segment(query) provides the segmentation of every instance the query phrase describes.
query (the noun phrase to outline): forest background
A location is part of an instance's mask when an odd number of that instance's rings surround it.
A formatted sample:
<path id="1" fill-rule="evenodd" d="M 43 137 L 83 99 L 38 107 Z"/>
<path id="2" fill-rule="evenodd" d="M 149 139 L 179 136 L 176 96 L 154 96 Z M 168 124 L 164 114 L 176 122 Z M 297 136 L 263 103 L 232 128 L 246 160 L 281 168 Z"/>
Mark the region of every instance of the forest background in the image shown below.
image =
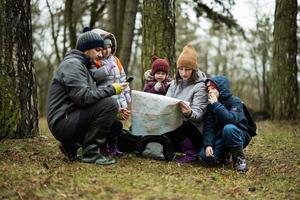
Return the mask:
<path id="1" fill-rule="evenodd" d="M 173 8 L 167 5 L 174 1 L 165 2 L 163 7 L 155 2 L 148 5 L 142 2 L 134 1 L 74 1 L 70 0 L 53 2 L 49 1 L 36 1 L 33 5 L 33 39 L 34 57 L 37 79 L 40 115 L 45 116 L 47 87 L 54 71 L 68 49 L 75 48 L 76 40 L 85 25 L 94 28 L 99 28 L 110 31 L 116 35 L 118 43 L 117 56 L 120 57 L 128 76 L 136 77 L 131 88 L 141 90 L 143 86 L 143 72 L 151 68 L 150 61 L 151 55 L 156 54 L 169 57 L 174 72 L 177 58 L 184 45 L 190 42 L 197 48 L 199 68 L 209 76 L 216 75 L 227 75 L 232 81 L 233 93 L 242 98 L 244 102 L 262 118 L 270 118 L 271 112 L 270 92 L 272 61 L 272 55 L 275 1 L 239 1 L 239 6 L 235 6 L 236 1 L 197 1 L 176 1 Z M 165 14 L 175 18 L 175 25 L 164 25 L 164 18 L 158 18 L 150 22 L 147 30 L 143 30 L 143 23 L 147 26 L 147 20 L 143 20 L 143 14 L 152 17 L 173 12 L 173 14 Z M 156 45 L 174 43 L 175 52 L 170 48 L 168 53 L 164 52 L 167 48 L 147 46 L 147 31 L 156 32 L 152 35 L 161 36 L 160 41 L 149 41 Z M 163 35 L 174 29 L 176 31 L 168 37 Z M 169 30 L 162 28 L 170 26 Z M 150 6 L 148 15 L 147 6 Z M 299 30 L 296 35 L 299 39 Z M 296 77 L 300 78 L 298 71 Z M 241 12 L 245 12 L 244 17 Z M 299 57 L 297 61 L 299 67 Z"/>
<path id="2" fill-rule="evenodd" d="M 21 0 L 0 0 L 0 170 L 0 199 L 235 199 L 299 199 L 300 148 L 299 97 L 299 43 L 300 39 L 299 18 L 300 5 L 296 0 L 254 0 L 175 0 Z M 249 170 L 243 174 L 233 171 L 229 165 L 211 168 L 198 163 L 194 165 L 178 165 L 173 162 L 162 162 L 139 158 L 131 154 L 126 155 L 118 159 L 118 164 L 107 168 L 81 163 L 72 163 L 64 162 L 58 148 L 58 143 L 50 133 L 45 119 L 47 90 L 54 71 L 66 53 L 75 46 L 77 38 L 85 26 L 107 30 L 115 34 L 118 42 L 117 56 L 121 59 L 128 76 L 135 76 L 131 88 L 141 90 L 143 85 L 143 73 L 151 67 L 150 59 L 153 54 L 169 58 L 171 65 L 170 73 L 172 77 L 176 69 L 176 60 L 184 45 L 191 42 L 197 50 L 199 68 L 209 76 L 226 75 L 231 79 L 233 93 L 241 98 L 251 108 L 256 119 L 268 119 L 257 123 L 258 134 L 246 149 Z M 252 21 L 244 21 L 249 16 Z M 6 138 L 24 138 L 22 140 Z"/>

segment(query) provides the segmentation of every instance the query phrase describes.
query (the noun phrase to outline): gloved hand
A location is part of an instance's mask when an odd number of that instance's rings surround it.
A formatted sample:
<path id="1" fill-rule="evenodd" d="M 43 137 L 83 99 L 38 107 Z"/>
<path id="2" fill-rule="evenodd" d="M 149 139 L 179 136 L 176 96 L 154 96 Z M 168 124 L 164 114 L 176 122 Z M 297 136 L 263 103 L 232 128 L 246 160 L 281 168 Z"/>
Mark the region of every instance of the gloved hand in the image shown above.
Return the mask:
<path id="1" fill-rule="evenodd" d="M 119 95 L 122 91 L 121 85 L 118 83 L 113 83 L 112 85 L 114 88 L 117 95 Z"/>
<path id="2" fill-rule="evenodd" d="M 160 91 L 159 90 L 162 86 L 161 82 L 157 82 L 154 86 L 154 90 L 156 91 Z"/>
<path id="3" fill-rule="evenodd" d="M 113 83 L 112 86 L 114 87 L 116 94 L 117 95 L 122 94 L 120 93 L 128 87 L 128 83 Z"/>

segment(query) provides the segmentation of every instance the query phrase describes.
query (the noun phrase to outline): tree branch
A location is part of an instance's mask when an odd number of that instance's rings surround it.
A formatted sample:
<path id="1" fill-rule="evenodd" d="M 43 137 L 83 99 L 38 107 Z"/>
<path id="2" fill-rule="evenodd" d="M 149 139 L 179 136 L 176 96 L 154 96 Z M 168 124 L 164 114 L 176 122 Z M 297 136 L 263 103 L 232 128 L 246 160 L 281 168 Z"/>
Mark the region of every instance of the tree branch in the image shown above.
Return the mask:
<path id="1" fill-rule="evenodd" d="M 206 13 L 207 18 L 208 18 L 214 21 L 215 23 L 220 24 L 225 24 L 229 29 L 233 29 L 234 28 L 237 32 L 241 33 L 244 38 L 246 38 L 244 31 L 236 21 L 233 17 L 230 11 L 226 8 L 225 7 L 223 3 L 217 0 L 215 1 L 219 4 L 222 5 L 223 8 L 226 12 L 228 16 L 221 14 L 213 10 L 214 9 L 207 6 L 207 5 L 200 0 L 195 0 L 193 1 L 197 3 L 197 7 L 194 8 L 196 12 L 197 17 L 203 16 L 204 13 Z"/>
<path id="2" fill-rule="evenodd" d="M 57 44 L 58 32 L 57 30 L 57 33 L 56 33 L 54 25 L 54 14 L 53 14 L 49 3 L 48 0 L 46 0 L 47 7 L 49 11 L 50 15 L 51 23 L 51 32 L 54 44 L 56 54 L 57 58 L 57 60 L 59 63 L 61 59 L 59 49 Z"/>

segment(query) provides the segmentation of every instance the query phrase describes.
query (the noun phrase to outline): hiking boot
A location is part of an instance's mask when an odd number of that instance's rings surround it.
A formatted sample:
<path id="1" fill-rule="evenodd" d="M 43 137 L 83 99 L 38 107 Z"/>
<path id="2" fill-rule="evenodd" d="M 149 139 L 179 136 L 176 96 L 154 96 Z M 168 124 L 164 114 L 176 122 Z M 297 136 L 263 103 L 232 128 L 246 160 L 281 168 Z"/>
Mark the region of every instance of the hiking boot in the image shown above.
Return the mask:
<path id="1" fill-rule="evenodd" d="M 82 156 L 81 161 L 87 163 L 92 163 L 102 165 L 107 165 L 114 164 L 117 162 L 113 159 L 110 159 L 106 157 L 102 154 L 98 145 L 92 144 L 94 145 L 90 145 L 83 149 L 83 153 Z"/>
<path id="2" fill-rule="evenodd" d="M 77 144 L 69 146 L 61 144 L 59 146 L 60 151 L 64 154 L 68 161 L 72 162 L 77 160 L 77 151 L 79 147 L 80 146 L 76 145 Z"/>
<path id="3" fill-rule="evenodd" d="M 227 165 L 232 165 L 233 161 L 232 155 L 228 152 L 225 152 L 224 155 L 224 164 Z"/>
<path id="4" fill-rule="evenodd" d="M 246 171 L 247 167 L 246 158 L 245 160 L 244 156 L 240 156 L 236 157 L 233 157 L 234 164 L 234 168 L 238 171 Z"/>

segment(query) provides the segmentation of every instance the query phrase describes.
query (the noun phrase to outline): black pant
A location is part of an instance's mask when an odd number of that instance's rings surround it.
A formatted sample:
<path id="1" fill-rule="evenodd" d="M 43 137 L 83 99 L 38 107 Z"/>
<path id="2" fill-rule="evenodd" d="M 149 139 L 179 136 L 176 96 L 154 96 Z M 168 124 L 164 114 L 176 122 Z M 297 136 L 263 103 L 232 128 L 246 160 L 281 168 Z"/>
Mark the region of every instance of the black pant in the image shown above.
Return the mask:
<path id="1" fill-rule="evenodd" d="M 107 138 L 107 143 L 111 145 L 113 144 L 117 145 L 117 139 L 123 134 L 122 129 L 123 131 L 123 126 L 122 122 L 118 121 L 120 120 L 115 120 L 112 125 L 111 127 L 111 131 Z"/>
<path id="2" fill-rule="evenodd" d="M 54 137 L 62 143 L 66 145 L 70 145 L 76 143 L 82 144 L 85 134 L 89 128 L 89 126 L 93 121 L 97 120 L 98 128 L 106 130 L 111 130 L 113 122 L 115 122 L 118 109 L 118 105 L 115 99 L 111 98 L 104 98 L 96 103 L 89 106 L 85 108 L 79 108 L 58 121 L 53 128 L 53 133 Z"/>
<path id="3" fill-rule="evenodd" d="M 187 121 L 183 121 L 183 124 L 179 127 L 173 131 L 169 132 L 165 134 L 170 140 L 172 144 L 175 151 L 180 151 L 179 144 L 182 141 L 186 138 L 189 138 L 193 144 L 196 149 L 200 151 L 202 147 L 203 143 L 202 139 L 202 135 L 199 131 L 191 122 Z"/>

